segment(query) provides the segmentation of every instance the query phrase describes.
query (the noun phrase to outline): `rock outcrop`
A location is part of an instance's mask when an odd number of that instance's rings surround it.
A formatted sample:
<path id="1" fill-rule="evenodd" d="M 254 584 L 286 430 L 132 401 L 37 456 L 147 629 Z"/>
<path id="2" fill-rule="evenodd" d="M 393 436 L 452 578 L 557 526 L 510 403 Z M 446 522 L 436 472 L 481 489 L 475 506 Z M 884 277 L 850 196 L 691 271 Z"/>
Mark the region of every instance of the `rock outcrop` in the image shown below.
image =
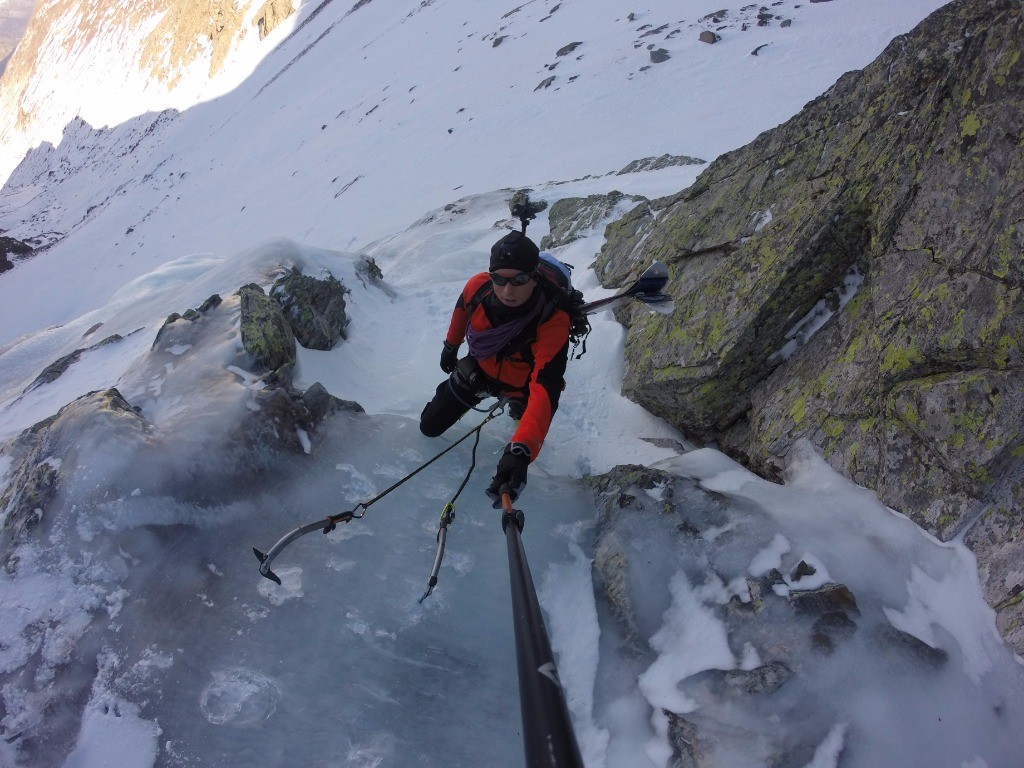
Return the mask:
<path id="1" fill-rule="evenodd" d="M 303 274 L 294 266 L 287 274 L 277 280 L 271 289 L 270 295 L 282 309 L 286 321 L 299 344 L 309 349 L 330 350 L 345 336 L 345 330 L 348 320 L 345 309 L 345 286 L 331 274 L 320 280 Z"/>
<path id="2" fill-rule="evenodd" d="M 999 611 L 1002 630 L 1020 652 L 1024 647 L 1021 570 L 1024 548 L 1020 502 L 1024 479 L 1024 301 L 1024 59 L 1024 6 L 1010 0 L 959 0 L 943 7 L 906 36 L 895 39 L 867 69 L 849 73 L 794 118 L 714 162 L 687 191 L 639 206 L 609 228 L 598 267 L 606 282 L 617 284 L 655 258 L 670 264 L 676 311 L 670 318 L 635 313 L 628 322 L 626 394 L 697 440 L 714 443 L 764 476 L 777 478 L 788 450 L 801 438 L 809 438 L 835 467 L 945 540 L 974 524 L 967 539 L 979 557 L 989 601 Z"/>
<path id="3" fill-rule="evenodd" d="M 296 360 L 295 337 L 279 305 L 256 284 L 248 284 L 239 290 L 241 305 L 241 322 L 240 329 L 243 346 L 250 357 L 249 368 L 257 373 L 278 372 L 281 377 L 290 380 L 290 374 Z"/>
<path id="4" fill-rule="evenodd" d="M 261 41 L 266 37 L 284 21 L 296 11 L 291 0 L 267 0 L 258 12 L 252 24 L 257 28 Z"/>
<path id="5" fill-rule="evenodd" d="M 296 347 L 281 307 L 256 285 L 246 286 L 225 303 L 218 294 L 210 297 L 200 307 L 170 315 L 159 330 L 149 351 L 125 379 L 136 395 L 113 388 L 84 394 L 0 447 L 0 455 L 11 459 L 10 480 L 0 496 L 0 567 L 16 570 L 16 545 L 44 519 L 69 513 L 61 496 L 62 488 L 93 471 L 116 485 L 120 475 L 116 468 L 141 456 L 143 467 L 165 465 L 165 477 L 151 477 L 145 470 L 127 475 L 142 487 L 106 488 L 99 492 L 114 498 L 172 498 L 208 511 L 229 503 L 237 487 L 267 480 L 276 456 L 309 454 L 311 435 L 329 416 L 363 411 L 360 404 L 334 397 L 318 382 L 302 391 L 292 387 L 290 373 Z M 172 368 L 204 367 L 188 375 L 190 408 L 208 418 L 223 417 L 225 422 L 208 436 L 188 443 L 188 419 L 153 426 L 152 413 L 168 414 L 157 402 Z M 214 365 L 209 357 L 196 362 L 185 356 L 188 351 L 223 342 L 223 331 L 235 327 L 240 314 L 245 351 L 230 352 L 228 359 Z M 49 365 L 27 389 L 49 386 L 90 351 L 122 340 L 116 333 L 89 348 L 77 350 Z M 160 453 L 184 453 L 197 451 L 196 461 L 158 461 Z M 251 375 L 240 368 L 251 364 Z"/>
<path id="6" fill-rule="evenodd" d="M 11 256 L 19 257 L 29 253 L 33 250 L 31 246 L 20 240 L 5 236 L 0 236 L 0 274 L 14 267 Z"/>
<path id="7" fill-rule="evenodd" d="M 607 194 L 593 195 L 583 198 L 564 198 L 557 201 L 552 205 L 549 214 L 550 233 L 541 239 L 540 246 L 543 250 L 563 246 L 589 234 L 606 221 L 618 205 L 641 200 L 637 196 L 628 196 L 616 190 Z"/>

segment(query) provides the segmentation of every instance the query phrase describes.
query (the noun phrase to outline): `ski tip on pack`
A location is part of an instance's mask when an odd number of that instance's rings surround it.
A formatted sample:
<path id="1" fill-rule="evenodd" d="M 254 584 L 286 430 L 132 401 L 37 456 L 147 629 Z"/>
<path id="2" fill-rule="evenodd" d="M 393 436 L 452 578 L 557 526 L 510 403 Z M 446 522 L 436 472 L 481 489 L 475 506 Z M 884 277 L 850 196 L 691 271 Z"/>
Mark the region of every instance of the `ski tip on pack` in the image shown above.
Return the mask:
<path id="1" fill-rule="evenodd" d="M 653 311 L 663 315 L 672 315 L 675 309 L 675 303 L 673 297 L 667 294 L 658 293 L 656 294 L 639 295 L 633 298 L 635 298 L 647 306 Z"/>
<path id="2" fill-rule="evenodd" d="M 265 577 L 279 585 L 282 585 L 282 581 L 269 567 L 268 556 L 253 546 L 253 551 L 256 557 L 260 562 L 259 572 Z"/>
<path id="3" fill-rule="evenodd" d="M 642 294 L 658 294 L 662 292 L 668 281 L 669 275 L 667 267 L 662 261 L 655 261 L 637 280 L 635 285 L 637 293 Z"/>

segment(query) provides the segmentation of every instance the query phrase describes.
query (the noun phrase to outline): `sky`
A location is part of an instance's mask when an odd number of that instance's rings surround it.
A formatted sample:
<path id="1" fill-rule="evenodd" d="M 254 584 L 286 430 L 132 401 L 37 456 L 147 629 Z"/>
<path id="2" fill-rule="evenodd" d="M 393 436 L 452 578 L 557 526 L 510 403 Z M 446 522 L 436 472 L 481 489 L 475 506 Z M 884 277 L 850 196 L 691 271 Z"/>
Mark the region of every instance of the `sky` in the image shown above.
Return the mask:
<path id="1" fill-rule="evenodd" d="M 416 429 L 418 413 L 442 376 L 436 363 L 454 298 L 508 223 L 507 198 L 519 186 L 548 201 L 613 191 L 655 198 L 688 187 L 703 166 L 616 175 L 629 161 L 669 153 L 710 160 L 786 120 L 848 70 L 865 64 L 942 2 L 841 1 L 771 5 L 780 18 L 762 28 L 737 6 L 716 24 L 703 3 L 663 1 L 629 14 L 609 2 L 525 3 L 517 9 L 465 2 L 304 6 L 263 43 L 248 35 L 223 73 L 211 82 L 199 66 L 171 93 L 130 71 L 132 40 L 104 30 L 86 58 L 54 58 L 32 94 L 42 119 L 30 137 L 6 133 L 1 155 L 0 228 L 17 237 L 49 237 L 55 245 L 0 277 L 0 440 L 8 440 L 90 391 L 116 386 L 150 423 L 146 434 L 73 410 L 52 460 L 69 478 L 33 536 L 19 546 L 17 572 L 0 574 L 0 627 L 1 765 L 141 766 L 236 765 L 522 765 L 504 545 L 482 491 L 513 425 L 504 416 L 482 431 L 477 470 L 460 501 L 437 591 L 419 604 L 433 558 L 438 513 L 468 470 L 468 447 L 381 503 L 363 521 L 295 543 L 275 564 L 282 587 L 260 578 L 249 547 L 265 549 L 289 529 L 372 497 L 480 422 L 471 413 L 444 438 L 428 441 Z M 1021 665 L 997 635 L 971 553 L 959 542 L 942 544 L 835 473 L 807 445 L 795 452 L 782 486 L 759 479 L 710 447 L 693 450 L 684 436 L 619 395 L 624 334 L 611 315 L 597 315 L 584 358 L 570 362 L 561 406 L 520 504 L 528 516 L 524 537 L 587 767 L 666 766 L 670 756 L 665 709 L 690 716 L 719 738 L 715 765 L 767 765 L 779 747 L 799 766 L 949 765 L 964 768 L 1005 765 L 1022 747 Z M 236 289 L 250 281 L 266 286 L 292 263 L 313 275 L 332 273 L 348 286 L 349 337 L 330 352 L 299 349 L 296 385 L 319 383 L 367 411 L 339 416 L 301 440 L 307 452 L 289 458 L 238 447 L 235 428 L 256 403 L 261 384 L 239 366 Z M 789 575 L 799 560 L 816 564 L 815 582 L 841 581 L 857 595 L 864 630 L 842 652 L 824 660 L 802 656 L 799 677 L 766 703 L 709 698 L 715 673 L 752 669 L 786 650 L 728 622 L 723 606 L 774 567 Z M 637 556 L 634 597 L 644 648 L 631 654 L 590 573 L 597 534 L 613 535 Z M 630 514 L 601 523 L 583 479 L 622 464 L 654 465 L 678 478 L 659 489 L 639 489 Z M 872 630 L 896 627 L 949 655 L 938 672 L 878 657 Z M 609 294 L 589 268 L 604 239 L 601 226 L 556 251 L 589 299 Z M 166 315 L 197 306 L 215 292 L 226 302 L 169 344 L 153 346 Z M 87 351 L 55 383 L 28 388 L 49 362 L 115 333 L 123 340 Z M 669 498 L 700 535 L 672 546 L 677 518 L 662 513 Z M 362 283 L 354 267 L 363 256 L 376 259 L 388 290 Z M 15 479 L 16 455 L 0 452 L 0 487 Z M 549 226 L 543 214 L 528 230 L 538 242 Z M 652 65 L 648 45 L 668 51 L 669 60 Z M 696 41 L 707 27 L 722 36 L 714 46 Z M 54 144 L 32 154 L 16 172 L 25 147 Z"/>

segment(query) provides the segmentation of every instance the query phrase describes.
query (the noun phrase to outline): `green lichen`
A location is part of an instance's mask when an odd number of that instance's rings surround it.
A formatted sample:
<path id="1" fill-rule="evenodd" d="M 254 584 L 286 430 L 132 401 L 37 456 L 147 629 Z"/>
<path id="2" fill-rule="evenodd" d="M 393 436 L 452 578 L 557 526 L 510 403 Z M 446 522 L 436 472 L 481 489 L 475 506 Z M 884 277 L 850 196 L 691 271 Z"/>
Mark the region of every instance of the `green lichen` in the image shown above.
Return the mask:
<path id="1" fill-rule="evenodd" d="M 909 370 L 915 365 L 925 362 L 926 358 L 911 340 L 904 347 L 894 340 L 885 349 L 880 365 L 881 371 L 893 375 L 897 375 Z"/>
<path id="2" fill-rule="evenodd" d="M 1004 600 L 993 606 L 994 610 L 998 612 L 1019 604 L 1024 600 L 1024 591 L 1022 591 Z"/>
<path id="3" fill-rule="evenodd" d="M 966 309 L 961 309 L 957 311 L 952 320 L 950 330 L 939 338 L 940 344 L 947 348 L 953 348 L 958 347 L 963 344 L 966 338 L 965 327 L 965 320 L 967 313 Z"/>
<path id="4" fill-rule="evenodd" d="M 996 71 L 994 77 L 995 82 L 1001 87 L 1005 87 L 1010 80 L 1015 77 L 1012 71 L 1020 60 L 1021 56 L 1021 51 L 1017 48 L 1012 48 L 1006 53 L 999 57 L 996 62 Z M 1016 81 L 1019 82 L 1020 75 L 1016 74 Z"/>
<path id="5" fill-rule="evenodd" d="M 823 431 L 832 438 L 838 438 L 844 433 L 846 426 L 846 422 L 836 417 L 831 416 L 827 418 L 822 426 Z"/>
<path id="6" fill-rule="evenodd" d="M 982 125 L 981 121 L 975 113 L 969 113 L 964 119 L 961 124 L 961 137 L 964 138 L 976 136 Z"/>
<path id="7" fill-rule="evenodd" d="M 851 340 L 843 354 L 839 357 L 839 361 L 844 364 L 851 364 L 856 358 L 858 353 L 866 342 L 862 335 L 857 335 Z"/>
<path id="8" fill-rule="evenodd" d="M 803 396 L 796 399 L 790 409 L 789 414 L 797 425 L 801 424 L 807 417 L 807 396 Z"/>
<path id="9" fill-rule="evenodd" d="M 916 404 L 907 401 L 903 406 L 900 412 L 900 416 L 907 425 L 915 428 L 922 429 L 926 426 L 925 421 L 921 417 L 917 410 Z"/>
<path id="10" fill-rule="evenodd" d="M 986 466 L 973 463 L 969 463 L 964 466 L 964 472 L 967 477 L 976 483 L 982 485 L 991 485 L 994 479 Z"/>

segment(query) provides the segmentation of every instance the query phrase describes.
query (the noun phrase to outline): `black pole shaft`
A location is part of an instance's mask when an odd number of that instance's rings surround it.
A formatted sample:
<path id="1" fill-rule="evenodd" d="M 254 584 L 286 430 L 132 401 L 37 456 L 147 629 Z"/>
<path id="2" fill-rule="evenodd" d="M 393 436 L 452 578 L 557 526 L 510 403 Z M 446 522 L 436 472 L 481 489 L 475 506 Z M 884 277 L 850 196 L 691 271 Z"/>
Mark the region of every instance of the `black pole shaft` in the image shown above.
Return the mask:
<path id="1" fill-rule="evenodd" d="M 503 523 L 507 540 L 524 743 L 527 768 L 584 768 L 562 688 L 517 524 L 514 518 L 507 516 Z"/>

